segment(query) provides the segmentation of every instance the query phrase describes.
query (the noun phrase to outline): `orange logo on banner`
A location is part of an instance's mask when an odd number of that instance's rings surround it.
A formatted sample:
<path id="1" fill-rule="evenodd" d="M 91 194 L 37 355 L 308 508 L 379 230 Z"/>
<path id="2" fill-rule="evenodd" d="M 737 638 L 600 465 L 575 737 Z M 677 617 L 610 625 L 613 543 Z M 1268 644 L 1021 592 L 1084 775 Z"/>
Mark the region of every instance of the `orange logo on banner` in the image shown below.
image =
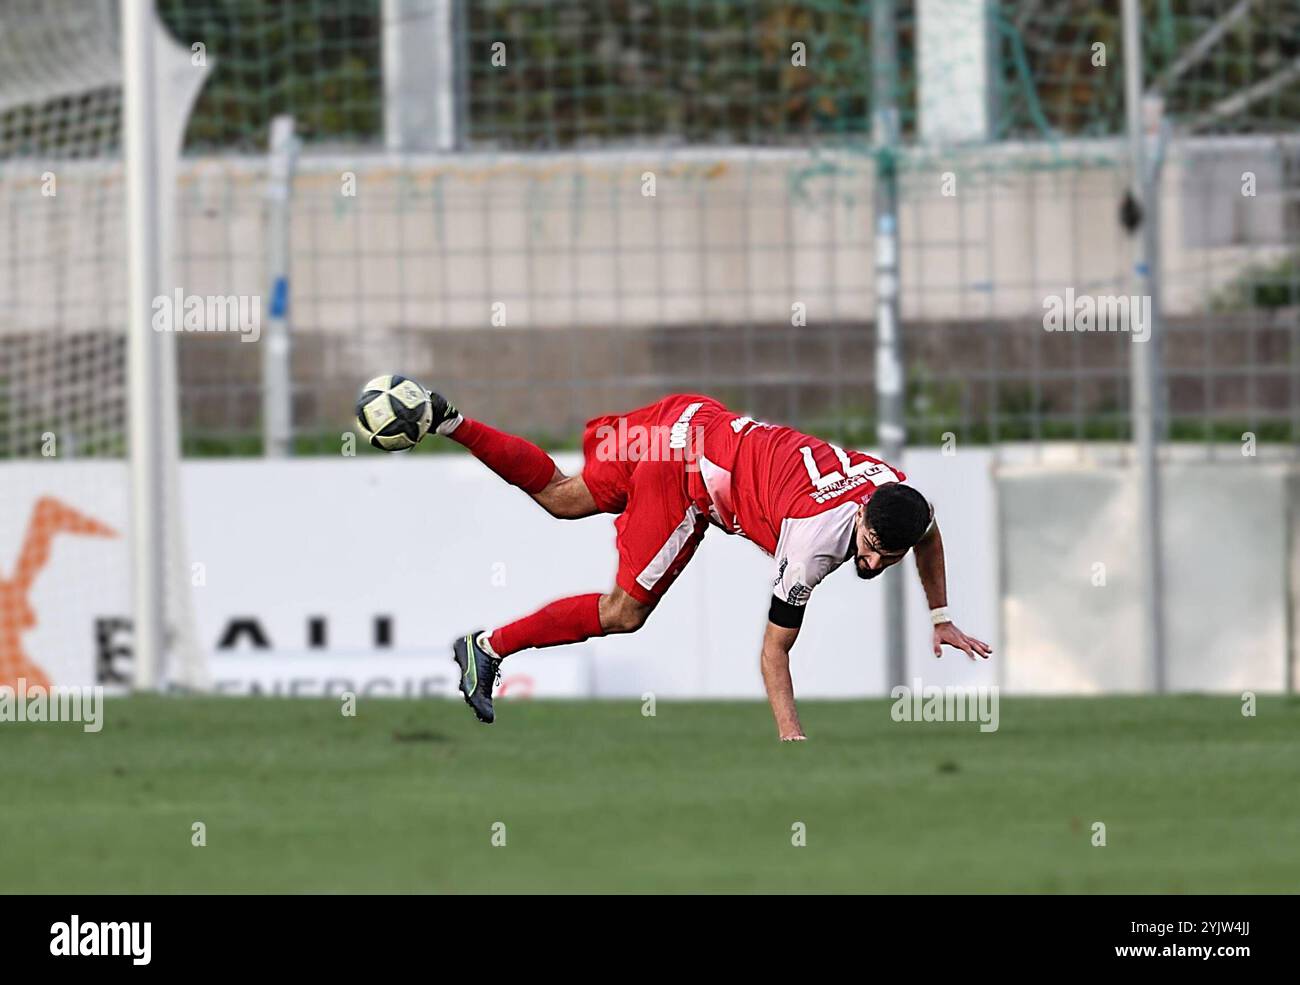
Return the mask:
<path id="1" fill-rule="evenodd" d="M 28 601 L 32 584 L 48 561 L 53 537 L 58 533 L 72 533 L 94 536 L 113 537 L 117 535 L 113 529 L 80 513 L 52 497 L 42 497 L 35 503 L 12 579 L 0 578 L 0 685 L 16 687 L 18 678 L 25 678 L 29 687 L 36 686 L 48 687 L 50 682 L 41 669 L 28 659 L 21 646 L 22 633 L 36 626 L 36 617 Z"/>

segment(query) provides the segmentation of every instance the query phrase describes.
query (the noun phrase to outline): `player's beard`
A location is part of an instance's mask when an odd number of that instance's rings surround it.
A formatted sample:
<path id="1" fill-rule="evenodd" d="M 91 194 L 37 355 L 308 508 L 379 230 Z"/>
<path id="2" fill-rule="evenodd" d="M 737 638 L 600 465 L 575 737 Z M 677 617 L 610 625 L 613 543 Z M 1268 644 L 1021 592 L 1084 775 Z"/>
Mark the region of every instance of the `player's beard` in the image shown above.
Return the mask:
<path id="1" fill-rule="evenodd" d="M 881 574 L 886 569 L 883 567 L 872 570 L 861 555 L 855 555 L 855 570 L 859 578 L 866 580 L 873 579 Z"/>

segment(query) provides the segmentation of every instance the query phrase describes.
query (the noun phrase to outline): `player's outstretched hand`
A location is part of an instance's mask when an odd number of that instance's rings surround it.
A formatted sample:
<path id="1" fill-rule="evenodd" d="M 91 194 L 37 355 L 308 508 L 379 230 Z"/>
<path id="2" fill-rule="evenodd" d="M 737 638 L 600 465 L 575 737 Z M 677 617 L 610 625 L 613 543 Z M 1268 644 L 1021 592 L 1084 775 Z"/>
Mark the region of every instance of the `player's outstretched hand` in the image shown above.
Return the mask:
<path id="1" fill-rule="evenodd" d="M 988 644 L 964 633 L 953 622 L 941 622 L 933 628 L 933 649 L 935 657 L 941 657 L 941 648 L 945 644 L 964 651 L 970 659 L 987 658 L 991 655 L 992 649 Z"/>

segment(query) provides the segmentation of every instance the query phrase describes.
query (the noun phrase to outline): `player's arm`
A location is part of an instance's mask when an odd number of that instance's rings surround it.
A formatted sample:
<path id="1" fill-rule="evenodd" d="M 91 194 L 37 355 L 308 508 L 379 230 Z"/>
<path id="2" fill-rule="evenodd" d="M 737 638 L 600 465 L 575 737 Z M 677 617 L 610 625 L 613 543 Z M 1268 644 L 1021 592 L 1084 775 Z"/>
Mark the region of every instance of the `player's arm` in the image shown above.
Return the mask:
<path id="1" fill-rule="evenodd" d="M 774 556 L 778 561 L 762 648 L 761 669 L 769 701 L 782 741 L 799 741 L 805 738 L 798 718 L 789 668 L 789 653 L 798 636 L 810 595 L 825 575 L 840 564 L 843 548 L 836 540 L 834 549 L 828 553 L 826 539 L 837 536 L 824 517 L 784 519 Z"/>
<path id="2" fill-rule="evenodd" d="M 933 521 L 925 536 L 913 548 L 917 569 L 933 619 L 939 620 L 934 625 L 932 641 L 935 657 L 941 656 L 941 647 L 946 644 L 962 650 L 973 660 L 978 656 L 986 658 L 993 653 L 988 644 L 964 633 L 947 617 L 946 571 L 942 539 L 937 521 Z"/>
<path id="3" fill-rule="evenodd" d="M 770 706 L 782 741 L 800 741 L 805 739 L 798 716 L 789 668 L 789 653 L 799 633 L 798 626 L 783 626 L 769 621 L 764 634 L 761 657 L 761 671 Z"/>

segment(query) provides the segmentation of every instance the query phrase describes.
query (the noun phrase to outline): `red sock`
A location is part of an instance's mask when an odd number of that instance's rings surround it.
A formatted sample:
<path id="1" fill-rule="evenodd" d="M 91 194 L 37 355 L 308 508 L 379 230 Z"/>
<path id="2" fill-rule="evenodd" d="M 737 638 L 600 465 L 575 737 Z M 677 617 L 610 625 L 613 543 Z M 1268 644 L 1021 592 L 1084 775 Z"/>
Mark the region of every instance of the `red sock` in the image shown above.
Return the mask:
<path id="1" fill-rule="evenodd" d="M 451 434 L 451 438 L 464 446 L 501 478 L 531 494 L 539 492 L 546 487 L 556 470 L 555 464 L 548 454 L 527 440 L 502 432 L 470 418 L 464 418 Z"/>
<path id="2" fill-rule="evenodd" d="M 536 612 L 495 630 L 489 637 L 489 642 L 498 656 L 503 657 L 523 649 L 581 642 L 589 638 L 605 635 L 599 619 L 599 594 L 593 593 L 554 601 Z"/>

